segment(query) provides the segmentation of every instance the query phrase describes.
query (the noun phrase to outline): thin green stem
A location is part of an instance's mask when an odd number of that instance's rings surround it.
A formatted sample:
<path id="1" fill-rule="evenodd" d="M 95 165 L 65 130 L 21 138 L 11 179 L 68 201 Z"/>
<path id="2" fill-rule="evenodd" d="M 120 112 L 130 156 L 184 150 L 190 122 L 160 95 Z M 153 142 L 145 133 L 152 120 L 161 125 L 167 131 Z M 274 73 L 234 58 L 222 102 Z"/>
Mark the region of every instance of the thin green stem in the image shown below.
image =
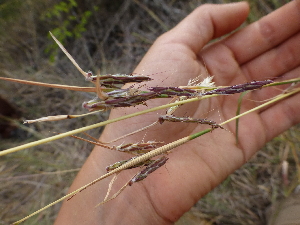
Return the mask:
<path id="1" fill-rule="evenodd" d="M 300 78 L 293 78 L 295 79 L 286 80 L 284 81 L 271 83 L 264 86 L 264 87 L 275 86 L 287 84 L 297 83 L 300 82 Z"/>
<path id="2" fill-rule="evenodd" d="M 298 88 L 290 92 L 281 94 L 272 99 L 267 102 L 260 105 L 245 112 L 235 116 L 219 124 L 219 125 L 223 126 L 223 125 L 235 120 L 250 113 L 260 109 L 276 102 L 293 95 L 299 92 L 300 92 L 300 88 Z M 189 137 L 192 139 L 196 138 L 198 137 L 206 133 L 207 133 L 212 130 L 211 128 L 194 134 Z"/>
<path id="3" fill-rule="evenodd" d="M 300 92 L 300 88 L 298 88 L 290 92 L 281 94 L 272 99 L 265 103 L 249 110 L 243 113 L 229 119 L 219 124 L 222 125 L 223 125 L 239 118 L 250 113 L 262 108 L 276 102 L 293 95 L 299 92 Z"/>
<path id="4" fill-rule="evenodd" d="M 238 100 L 238 105 L 236 113 L 236 115 L 239 115 L 240 114 L 241 106 L 243 98 L 249 91 L 245 92 L 241 93 L 241 94 Z M 236 122 L 236 135 L 235 133 L 236 137 L 236 144 L 240 143 L 239 142 L 238 136 L 239 126 L 239 119 L 237 119 Z"/>
<path id="5" fill-rule="evenodd" d="M 112 123 L 126 119 L 140 115 L 167 108 L 174 106 L 197 101 L 207 98 L 216 96 L 217 95 L 212 95 L 210 96 L 204 96 L 200 98 L 194 98 L 168 104 L 141 111 L 127 115 L 113 119 L 105 121 L 91 125 L 73 130 L 71 131 L 60 134 L 40 140 L 29 143 L 15 147 L 5 150 L 4 150 L 0 152 L 0 156 L 1 156 L 15 152 L 28 148 L 43 144 L 60 139 L 66 137 L 90 130 L 96 128 Z"/>

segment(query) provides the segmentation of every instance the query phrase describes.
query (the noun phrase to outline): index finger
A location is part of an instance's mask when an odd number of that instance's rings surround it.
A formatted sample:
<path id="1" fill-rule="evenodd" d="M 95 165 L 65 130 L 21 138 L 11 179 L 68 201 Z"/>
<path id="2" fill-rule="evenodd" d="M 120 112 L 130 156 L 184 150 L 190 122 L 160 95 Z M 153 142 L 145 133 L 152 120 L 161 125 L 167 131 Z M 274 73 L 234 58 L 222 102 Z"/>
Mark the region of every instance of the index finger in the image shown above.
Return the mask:
<path id="1" fill-rule="evenodd" d="M 300 31 L 300 0 L 294 0 L 277 10 L 264 17 L 258 21 L 242 29 L 223 41 L 223 44 L 230 48 L 234 55 L 236 60 L 240 65 L 258 56 L 281 43 L 298 32 Z"/>

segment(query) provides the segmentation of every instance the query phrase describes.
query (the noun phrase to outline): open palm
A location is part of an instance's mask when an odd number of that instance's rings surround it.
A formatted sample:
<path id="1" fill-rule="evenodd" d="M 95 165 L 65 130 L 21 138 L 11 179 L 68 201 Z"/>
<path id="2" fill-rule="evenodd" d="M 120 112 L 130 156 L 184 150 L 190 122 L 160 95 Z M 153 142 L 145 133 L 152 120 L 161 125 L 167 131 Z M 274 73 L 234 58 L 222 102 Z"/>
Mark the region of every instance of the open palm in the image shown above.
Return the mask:
<path id="1" fill-rule="evenodd" d="M 229 33 L 242 24 L 246 18 L 249 10 L 246 3 L 222 5 L 205 5 L 198 8 L 173 29 L 157 39 L 134 72 L 141 74 L 152 74 L 153 81 L 149 82 L 148 86 L 179 86 L 186 85 L 189 79 L 195 78 L 201 74 L 203 78 L 209 74 L 214 76 L 214 82 L 219 86 L 228 86 L 256 80 L 272 79 L 284 75 L 285 79 L 299 76 L 300 68 L 300 0 L 290 3 L 275 12 L 221 40 L 207 45 L 212 40 Z M 85 216 L 78 213 L 100 202 L 106 192 L 107 183 L 93 185 L 90 191 L 83 192 L 70 201 L 65 203 L 57 221 L 90 221 L 86 224 L 96 224 L 100 220 L 112 224 L 121 220 L 125 224 L 166 224 L 174 222 L 196 202 L 221 182 L 231 173 L 242 165 L 269 140 L 300 121 L 299 94 L 263 110 L 240 118 L 239 145 L 235 142 L 235 123 L 230 123 L 225 126 L 226 130 L 218 129 L 177 148 L 169 155 L 167 164 L 143 181 L 128 188 L 119 197 Z M 195 118 L 207 118 L 217 122 L 224 121 L 236 115 L 238 94 L 230 96 L 221 96 L 185 105 L 174 113 L 178 116 L 189 116 Z M 165 122 L 163 125 L 156 125 L 147 130 L 127 138 L 126 143 L 139 142 L 144 139 L 148 140 L 163 141 L 167 143 L 203 130 L 205 125 Z M 82 169 L 70 190 L 78 188 L 104 173 L 105 165 L 120 159 L 119 153 L 105 151 L 97 146 Z M 158 114 L 154 112 L 107 126 L 100 140 L 108 141 L 148 125 L 157 120 Z M 242 106 L 243 111 L 254 107 L 263 101 L 281 92 L 277 89 L 268 88 L 263 90 L 259 90 L 245 96 Z M 145 106 L 139 106 L 132 108 L 116 109 L 111 112 L 111 119 L 163 103 L 167 100 L 153 100 Z M 131 171 L 119 178 L 120 183 L 116 182 L 116 188 L 132 175 Z M 85 207 L 79 206 L 81 201 L 85 201 Z M 67 213 L 71 208 L 73 213 Z"/>

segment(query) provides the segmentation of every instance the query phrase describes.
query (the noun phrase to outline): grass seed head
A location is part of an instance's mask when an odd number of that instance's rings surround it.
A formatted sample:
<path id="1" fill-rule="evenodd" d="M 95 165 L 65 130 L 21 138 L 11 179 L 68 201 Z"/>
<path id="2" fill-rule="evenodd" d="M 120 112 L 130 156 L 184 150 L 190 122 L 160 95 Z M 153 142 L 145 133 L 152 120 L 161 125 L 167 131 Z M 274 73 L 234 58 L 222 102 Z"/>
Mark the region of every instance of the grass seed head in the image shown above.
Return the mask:
<path id="1" fill-rule="evenodd" d="M 129 183 L 129 185 L 130 187 L 133 183 L 138 182 L 146 178 L 149 174 L 153 172 L 162 166 L 167 162 L 168 158 L 164 156 L 161 157 L 155 160 L 151 163 L 144 169 L 131 179 Z"/>

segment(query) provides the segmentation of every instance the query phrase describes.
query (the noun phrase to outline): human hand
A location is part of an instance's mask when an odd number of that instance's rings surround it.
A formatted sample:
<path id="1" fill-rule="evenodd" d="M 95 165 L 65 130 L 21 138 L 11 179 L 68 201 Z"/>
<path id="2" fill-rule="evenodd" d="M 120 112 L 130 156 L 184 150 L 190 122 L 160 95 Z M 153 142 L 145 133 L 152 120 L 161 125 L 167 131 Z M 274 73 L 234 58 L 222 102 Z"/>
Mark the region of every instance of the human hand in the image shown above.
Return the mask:
<path id="1" fill-rule="evenodd" d="M 235 141 L 235 124 L 231 123 L 225 126 L 226 130 L 218 129 L 177 148 L 169 155 L 167 164 L 141 182 L 133 185 L 112 201 L 92 211 L 91 208 L 102 200 L 107 188 L 107 181 L 97 183 L 64 204 L 57 221 L 73 221 L 82 224 L 86 221 L 91 224 L 101 221 L 111 224 L 118 223 L 129 224 L 168 224 L 174 222 L 196 202 L 221 182 L 231 173 L 242 165 L 269 140 L 300 121 L 298 94 L 259 112 L 250 114 L 240 119 L 239 146 Z M 146 84 L 150 86 L 177 86 L 186 85 L 188 80 L 196 77 L 200 74 L 205 75 L 207 70 L 214 78 L 214 82 L 219 86 L 228 86 L 256 80 L 263 80 L 282 76 L 286 79 L 296 77 L 300 69 L 300 13 L 300 1 L 296 0 L 256 22 L 222 40 L 206 46 L 213 39 L 229 33 L 235 29 L 245 20 L 248 13 L 247 3 L 240 3 L 225 5 L 205 5 L 198 8 L 173 29 L 158 38 L 134 72 L 141 74 L 153 74 L 153 81 Z M 188 104 L 176 111 L 176 115 L 197 118 L 207 118 L 217 122 L 226 120 L 234 116 L 236 111 L 238 95 L 232 95 Z M 148 140 L 163 141 L 167 143 L 200 131 L 204 125 L 167 123 L 157 125 L 142 133 L 126 138 L 126 143 L 140 142 L 144 138 Z M 105 166 L 120 159 L 120 153 L 112 152 L 96 147 L 78 175 L 71 189 L 78 188 L 103 174 Z M 159 114 L 155 112 L 136 117 L 107 126 L 100 140 L 108 141 L 143 127 L 157 120 Z M 279 90 L 269 88 L 248 94 L 245 98 L 250 100 L 243 101 L 242 111 L 255 107 L 261 101 L 278 94 Z M 114 118 L 147 108 L 145 105 L 132 108 L 113 109 L 110 117 Z M 115 184 L 116 190 L 134 174 L 130 170 L 120 177 Z M 150 107 L 162 104 L 166 101 L 155 99 L 146 104 Z"/>

